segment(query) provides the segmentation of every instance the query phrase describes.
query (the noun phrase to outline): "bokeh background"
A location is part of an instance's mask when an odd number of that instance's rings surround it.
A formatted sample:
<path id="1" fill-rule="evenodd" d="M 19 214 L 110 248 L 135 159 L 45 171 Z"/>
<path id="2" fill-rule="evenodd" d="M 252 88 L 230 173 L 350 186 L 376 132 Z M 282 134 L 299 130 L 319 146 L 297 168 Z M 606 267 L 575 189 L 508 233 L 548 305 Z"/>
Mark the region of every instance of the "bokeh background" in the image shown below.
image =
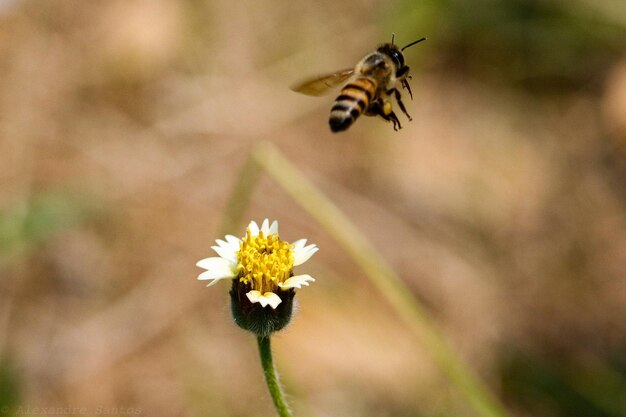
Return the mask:
<path id="1" fill-rule="evenodd" d="M 626 416 L 626 4 L 623 0 L 333 1 L 308 2 L 199 0 L 1 0 L 0 5 L 0 397 L 2 415 L 29 415 L 25 407 L 85 407 L 87 414 L 162 416 L 272 416 L 274 412 L 262 379 L 254 338 L 230 322 L 226 283 L 207 289 L 197 280 L 196 260 L 209 256 L 214 238 L 219 238 L 229 194 L 247 154 L 261 141 L 271 141 L 346 213 L 400 274 L 460 355 L 515 416 Z M 274 182 L 262 174 L 241 227 L 228 232 L 242 236 L 247 220 L 279 219 L 283 239 L 308 238 L 322 248 L 305 267 L 318 281 L 298 294 L 300 309 L 292 324 L 274 339 L 275 359 L 297 416 L 474 416 L 473 410 L 432 361 L 420 342 L 330 236 Z M 326 120 L 334 97 L 312 98 L 292 93 L 288 86 L 307 76 L 350 67 L 379 43 L 390 41 L 392 31 L 401 46 L 425 35 L 430 39 L 406 51 L 415 100 L 405 99 L 412 122 L 399 115 L 405 129 L 396 133 L 384 121 L 363 117 L 345 134 L 331 135 Z"/>

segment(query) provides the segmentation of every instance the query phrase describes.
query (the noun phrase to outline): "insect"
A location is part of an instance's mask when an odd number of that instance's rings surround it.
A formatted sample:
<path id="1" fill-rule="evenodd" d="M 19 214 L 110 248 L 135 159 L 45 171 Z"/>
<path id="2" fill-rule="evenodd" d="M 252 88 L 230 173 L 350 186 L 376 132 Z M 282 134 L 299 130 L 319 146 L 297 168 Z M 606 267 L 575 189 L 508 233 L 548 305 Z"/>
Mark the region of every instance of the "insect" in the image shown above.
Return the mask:
<path id="1" fill-rule="evenodd" d="M 394 44 L 394 34 L 391 43 L 383 44 L 360 60 L 354 68 L 338 71 L 306 80 L 293 86 L 292 90 L 306 95 L 320 96 L 325 94 L 351 77 L 353 78 L 343 87 L 340 94 L 335 101 L 330 113 L 329 124 L 332 132 L 346 131 L 357 119 L 362 114 L 369 116 L 381 116 L 384 120 L 392 122 L 395 131 L 402 128 L 401 124 L 393 110 L 390 97 L 394 96 L 402 112 L 411 120 L 397 88 L 398 84 L 407 89 L 412 100 L 412 93 L 408 82 L 409 76 L 409 68 L 406 64 L 402 52 L 409 47 L 427 39 L 425 37 L 410 43 L 404 47 L 400 48 Z"/>

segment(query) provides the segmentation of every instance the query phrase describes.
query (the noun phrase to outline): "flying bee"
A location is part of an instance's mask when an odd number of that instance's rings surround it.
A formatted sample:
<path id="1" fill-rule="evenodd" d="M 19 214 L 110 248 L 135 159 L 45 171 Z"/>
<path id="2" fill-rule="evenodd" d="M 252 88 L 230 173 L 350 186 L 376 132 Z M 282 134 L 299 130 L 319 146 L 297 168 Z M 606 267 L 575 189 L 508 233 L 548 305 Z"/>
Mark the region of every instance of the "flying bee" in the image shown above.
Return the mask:
<path id="1" fill-rule="evenodd" d="M 397 88 L 398 84 L 407 89 L 412 100 L 413 96 L 409 84 L 409 68 L 406 64 L 402 52 L 409 47 L 427 39 L 425 37 L 410 43 L 404 47 L 400 48 L 394 44 L 394 35 L 391 43 L 383 44 L 360 60 L 354 68 L 338 71 L 306 80 L 292 87 L 292 91 L 313 96 L 321 96 L 350 78 L 352 79 L 343 87 L 330 112 L 329 124 L 332 132 L 346 131 L 362 113 L 367 116 L 381 116 L 384 120 L 392 122 L 395 131 L 402 128 L 401 124 L 393 110 L 390 98 L 393 94 L 402 112 L 411 120 Z"/>

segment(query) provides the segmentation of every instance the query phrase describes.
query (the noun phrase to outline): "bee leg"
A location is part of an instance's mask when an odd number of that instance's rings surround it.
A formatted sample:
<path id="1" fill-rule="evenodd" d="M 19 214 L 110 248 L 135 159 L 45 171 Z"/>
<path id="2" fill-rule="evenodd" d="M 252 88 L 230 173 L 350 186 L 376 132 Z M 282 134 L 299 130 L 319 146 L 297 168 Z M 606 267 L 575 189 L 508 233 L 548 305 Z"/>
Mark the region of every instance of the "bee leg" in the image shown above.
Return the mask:
<path id="1" fill-rule="evenodd" d="M 401 83 L 403 89 L 407 89 L 409 93 L 411 99 L 413 99 L 413 97 L 411 89 L 409 83 L 407 81 L 412 79 L 412 75 L 408 75 L 408 73 L 410 69 L 408 66 L 404 66 L 404 67 L 397 71 L 396 73 L 396 77 Z"/>
<path id="2" fill-rule="evenodd" d="M 393 127 L 394 131 L 397 131 L 402 128 L 399 121 L 396 116 L 393 112 L 388 115 L 384 115 L 386 114 L 382 113 L 378 113 L 383 119 L 389 122 L 389 121 L 393 123 Z"/>
<path id="3" fill-rule="evenodd" d="M 384 101 L 380 100 L 372 104 L 372 105 L 368 110 L 366 114 L 371 115 L 377 115 L 383 118 L 384 120 L 392 122 L 394 131 L 397 131 L 402 128 L 402 127 L 395 113 L 392 110 L 390 101 Z"/>
<path id="4" fill-rule="evenodd" d="M 410 75 L 401 81 L 401 84 L 403 88 L 408 90 L 411 100 L 413 100 L 412 92 L 410 86 L 408 82 L 408 80 L 412 79 L 412 77 Z"/>
<path id="5" fill-rule="evenodd" d="M 400 108 L 404 114 L 408 117 L 409 121 L 413 120 L 412 119 L 412 118 L 408 113 L 406 109 L 404 104 L 401 99 L 401 95 L 399 91 L 395 88 L 394 88 L 390 90 L 386 93 L 390 94 L 393 92 Z"/>
<path id="6" fill-rule="evenodd" d="M 395 131 L 399 131 L 397 130 L 402 129 L 402 127 L 399 120 L 394 112 L 393 111 L 387 116 L 387 120 L 391 120 L 393 123 L 394 132 Z"/>
<path id="7" fill-rule="evenodd" d="M 393 121 L 393 126 L 395 132 L 402 128 L 399 120 L 394 112 L 393 113 L 391 102 L 386 99 L 381 99 L 380 102 L 383 105 L 381 106 L 383 118 L 388 121 Z"/>

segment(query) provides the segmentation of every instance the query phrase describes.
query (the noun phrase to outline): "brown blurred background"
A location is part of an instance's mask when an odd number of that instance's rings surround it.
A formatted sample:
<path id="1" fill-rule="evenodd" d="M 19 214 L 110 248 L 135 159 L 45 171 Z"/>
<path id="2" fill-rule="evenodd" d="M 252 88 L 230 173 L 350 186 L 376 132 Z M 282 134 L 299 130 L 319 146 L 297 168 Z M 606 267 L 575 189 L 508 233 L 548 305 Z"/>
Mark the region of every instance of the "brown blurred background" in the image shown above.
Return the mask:
<path id="1" fill-rule="evenodd" d="M 626 412 L 626 5 L 623 0 L 350 1 L 284 2 L 276 1 L 172 0 L 168 1 L 0 0 L 0 408 L 2 415 L 28 414 L 24 407 L 85 407 L 88 414 L 133 412 L 143 416 L 272 416 L 274 412 L 261 376 L 254 339 L 230 322 L 226 282 L 206 290 L 194 262 L 211 254 L 233 183 L 249 151 L 260 141 L 271 141 L 354 220 L 427 307 L 453 346 L 516 416 L 625 416 Z M 300 310 L 290 327 L 274 338 L 275 358 L 297 416 L 475 416 L 412 334 L 335 242 L 273 182 L 263 175 L 245 220 L 279 219 L 283 239 L 308 238 L 322 248 L 305 267 L 318 281 L 298 294 Z M 292 93 L 287 86 L 307 76 L 350 67 L 394 32 L 401 46 L 424 35 L 430 40 L 406 51 L 415 100 L 404 99 L 413 120 L 397 133 L 383 121 L 363 117 L 345 134 L 332 135 L 326 125 L 333 97 L 315 99 Z"/>

